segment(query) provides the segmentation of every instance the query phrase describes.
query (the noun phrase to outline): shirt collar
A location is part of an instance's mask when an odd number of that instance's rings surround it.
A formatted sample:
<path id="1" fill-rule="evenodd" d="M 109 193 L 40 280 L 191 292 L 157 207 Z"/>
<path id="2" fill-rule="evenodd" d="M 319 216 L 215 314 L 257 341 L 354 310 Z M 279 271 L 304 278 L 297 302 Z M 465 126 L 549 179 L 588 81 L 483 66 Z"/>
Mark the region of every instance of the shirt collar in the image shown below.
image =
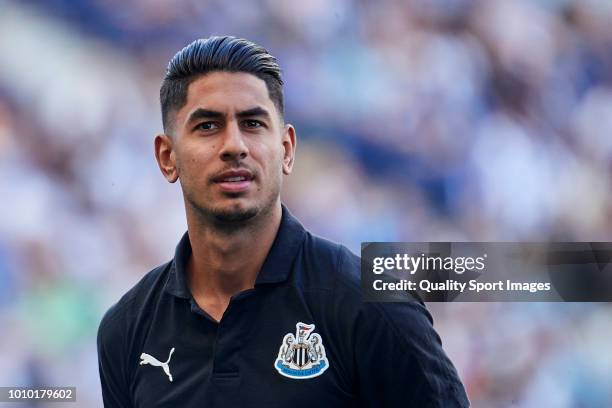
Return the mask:
<path id="1" fill-rule="evenodd" d="M 186 271 L 187 263 L 192 252 L 188 232 L 185 232 L 178 244 L 175 251 L 175 256 L 171 263 L 168 280 L 165 287 L 165 291 L 175 296 L 188 299 L 190 295 L 186 280 Z"/>
<path id="2" fill-rule="evenodd" d="M 255 286 L 262 284 L 280 283 L 287 280 L 297 254 L 306 235 L 306 231 L 296 218 L 292 215 L 286 207 L 282 204 L 282 216 L 280 226 L 272 246 L 256 279 Z M 188 232 L 185 233 L 177 245 L 174 258 L 171 263 L 168 280 L 165 286 L 165 291 L 175 296 L 183 298 L 191 298 L 186 279 L 186 268 L 192 249 L 190 244 Z"/>

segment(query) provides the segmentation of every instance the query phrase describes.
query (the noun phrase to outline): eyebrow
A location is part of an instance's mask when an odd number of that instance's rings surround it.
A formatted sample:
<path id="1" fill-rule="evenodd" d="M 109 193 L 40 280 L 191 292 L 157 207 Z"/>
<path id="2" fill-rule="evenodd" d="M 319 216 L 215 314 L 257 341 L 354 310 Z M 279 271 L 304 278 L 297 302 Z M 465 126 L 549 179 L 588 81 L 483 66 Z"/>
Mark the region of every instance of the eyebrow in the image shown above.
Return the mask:
<path id="1" fill-rule="evenodd" d="M 213 110 L 201 108 L 199 108 L 192 112 L 189 116 L 186 122 L 188 124 L 192 123 L 197 120 L 206 119 L 221 119 L 225 117 L 225 113 Z M 234 115 L 238 118 L 242 118 L 260 116 L 269 119 L 270 115 L 267 110 L 259 106 L 242 111 L 238 112 Z"/>
<path id="2" fill-rule="evenodd" d="M 265 109 L 261 107 L 258 106 L 256 107 L 239 112 L 235 115 L 239 118 L 251 117 L 258 116 L 269 118 L 270 118 L 270 116 L 269 112 Z"/>

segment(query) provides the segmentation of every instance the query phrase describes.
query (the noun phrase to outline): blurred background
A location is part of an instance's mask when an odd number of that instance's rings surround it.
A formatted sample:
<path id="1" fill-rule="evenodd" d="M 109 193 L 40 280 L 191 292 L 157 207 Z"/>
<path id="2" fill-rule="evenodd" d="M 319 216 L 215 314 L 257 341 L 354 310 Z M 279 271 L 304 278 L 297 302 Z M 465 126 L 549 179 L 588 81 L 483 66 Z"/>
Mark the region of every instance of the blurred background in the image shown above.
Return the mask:
<path id="1" fill-rule="evenodd" d="M 65 406 L 101 407 L 95 340 L 99 320 L 108 307 L 153 267 L 169 260 L 186 225 L 180 187 L 165 182 L 153 156 L 153 136 L 161 130 L 158 90 L 168 62 L 175 52 L 195 38 L 228 34 L 245 37 L 265 46 L 280 61 L 286 83 L 286 119 L 297 127 L 299 140 L 295 173 L 284 182 L 283 201 L 312 232 L 342 242 L 358 253 L 360 241 L 522 241 L 565 240 L 612 241 L 612 2 L 600 0 L 447 0 L 413 1 L 313 0 L 298 2 L 264 0 L 242 4 L 227 1 L 93 0 L 0 1 L 0 386 L 39 385 L 76 386 L 78 403 Z M 446 349 L 464 381 L 474 407 L 611 407 L 612 403 L 612 305 L 603 303 L 454 303 L 429 305 Z"/>

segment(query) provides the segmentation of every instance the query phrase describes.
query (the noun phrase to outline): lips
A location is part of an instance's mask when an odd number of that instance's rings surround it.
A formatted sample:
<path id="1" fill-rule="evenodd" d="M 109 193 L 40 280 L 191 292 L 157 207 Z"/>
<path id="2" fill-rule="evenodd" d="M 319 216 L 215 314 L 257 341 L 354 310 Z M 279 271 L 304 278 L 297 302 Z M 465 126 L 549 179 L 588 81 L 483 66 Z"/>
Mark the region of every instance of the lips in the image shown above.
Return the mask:
<path id="1" fill-rule="evenodd" d="M 233 170 L 226 171 L 213 178 L 213 182 L 217 184 L 221 189 L 222 191 L 230 193 L 237 193 L 247 191 L 251 185 L 254 178 L 254 176 L 249 170 L 243 169 Z"/>

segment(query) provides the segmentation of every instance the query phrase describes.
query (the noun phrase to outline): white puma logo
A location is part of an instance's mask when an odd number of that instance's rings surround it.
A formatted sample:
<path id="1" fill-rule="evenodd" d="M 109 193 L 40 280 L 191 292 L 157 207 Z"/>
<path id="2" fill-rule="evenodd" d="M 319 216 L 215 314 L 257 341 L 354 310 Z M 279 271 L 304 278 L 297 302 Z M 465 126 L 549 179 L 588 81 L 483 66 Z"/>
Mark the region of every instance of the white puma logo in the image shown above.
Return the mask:
<path id="1" fill-rule="evenodd" d="M 159 361 L 154 357 L 146 353 L 142 353 L 140 357 L 141 358 L 140 365 L 149 364 L 153 366 L 161 366 L 168 377 L 170 382 L 172 382 L 173 378 L 170 372 L 169 365 L 170 360 L 175 349 L 174 346 L 170 351 L 167 361 L 163 363 Z"/>

